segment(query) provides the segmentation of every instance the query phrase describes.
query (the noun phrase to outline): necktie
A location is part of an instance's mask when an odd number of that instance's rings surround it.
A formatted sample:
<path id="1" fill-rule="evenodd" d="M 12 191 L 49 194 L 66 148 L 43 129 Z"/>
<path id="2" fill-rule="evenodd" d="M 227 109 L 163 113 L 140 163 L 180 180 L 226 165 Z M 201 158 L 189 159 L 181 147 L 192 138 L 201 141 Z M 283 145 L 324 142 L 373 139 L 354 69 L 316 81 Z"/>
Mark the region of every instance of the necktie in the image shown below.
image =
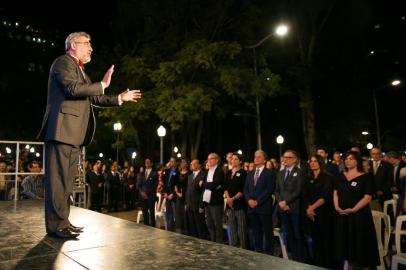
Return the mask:
<path id="1" fill-rule="evenodd" d="M 290 174 L 290 170 L 286 170 L 284 181 L 285 181 L 285 183 L 288 178 Z"/>
<path id="2" fill-rule="evenodd" d="M 379 162 L 375 161 L 373 163 L 373 168 L 374 176 L 377 172 L 378 168 L 378 163 Z"/>
<path id="3" fill-rule="evenodd" d="M 84 72 L 85 69 L 85 65 L 84 64 L 80 59 L 79 61 L 79 65 Z"/>
<path id="4" fill-rule="evenodd" d="M 261 169 L 256 169 L 256 172 L 254 176 L 254 186 L 256 186 L 258 178 L 259 178 L 260 170 Z"/>

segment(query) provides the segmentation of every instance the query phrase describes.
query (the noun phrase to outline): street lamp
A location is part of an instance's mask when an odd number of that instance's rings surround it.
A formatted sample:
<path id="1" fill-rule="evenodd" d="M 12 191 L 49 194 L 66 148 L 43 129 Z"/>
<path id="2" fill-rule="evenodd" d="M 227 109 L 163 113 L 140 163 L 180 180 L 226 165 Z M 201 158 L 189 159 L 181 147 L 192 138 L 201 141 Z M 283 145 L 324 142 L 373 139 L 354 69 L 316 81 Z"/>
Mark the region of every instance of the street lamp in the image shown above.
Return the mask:
<path id="1" fill-rule="evenodd" d="M 276 139 L 276 141 L 279 146 L 279 157 L 283 156 L 282 155 L 282 145 L 284 142 L 284 137 L 282 135 L 278 135 Z"/>
<path id="2" fill-rule="evenodd" d="M 166 130 L 161 124 L 157 130 L 157 133 L 160 138 L 160 164 L 163 165 L 163 138 L 166 134 Z"/>
<path id="3" fill-rule="evenodd" d="M 118 164 L 119 161 L 119 144 L 118 146 L 119 138 L 119 134 L 122 128 L 122 124 L 120 122 L 116 122 L 115 124 L 114 122 L 113 128 L 116 133 L 117 133 L 116 148 L 116 160 Z"/>
<path id="4" fill-rule="evenodd" d="M 236 152 L 240 155 L 244 154 L 242 153 L 244 152 L 240 149 Z"/>
<path id="5" fill-rule="evenodd" d="M 373 144 L 372 143 L 368 143 L 366 146 L 368 150 L 371 150 L 373 148 Z"/>
<path id="6" fill-rule="evenodd" d="M 369 132 L 367 131 L 362 131 L 361 134 L 367 136 L 365 135 L 369 135 Z"/>
<path id="7" fill-rule="evenodd" d="M 372 91 L 373 100 L 374 106 L 375 120 L 376 124 L 376 128 L 377 144 L 378 148 L 381 148 L 381 142 L 380 127 L 378 111 L 377 103 L 376 92 L 375 88 L 373 88 Z M 391 83 L 391 85 L 396 87 L 397 86 L 401 84 L 401 81 L 399 80 L 393 80 Z"/>
<path id="8" fill-rule="evenodd" d="M 256 57 L 256 52 L 255 48 L 256 48 L 262 44 L 267 40 L 273 36 L 275 35 L 279 37 L 284 37 L 288 32 L 288 28 L 285 24 L 281 24 L 276 27 L 276 28 L 274 32 L 272 32 L 268 35 L 255 44 L 248 46 L 244 47 L 250 49 L 254 50 L 253 51 L 254 65 L 254 70 L 255 76 L 258 76 L 257 62 Z M 256 96 L 256 100 L 255 104 L 256 108 L 256 118 L 257 124 L 256 122 L 257 130 L 257 147 L 258 149 L 262 149 L 261 127 L 260 116 L 260 107 L 258 93 Z"/>
<path id="9" fill-rule="evenodd" d="M 176 145 L 173 149 L 174 153 L 178 153 L 179 150 L 177 146 Z"/>

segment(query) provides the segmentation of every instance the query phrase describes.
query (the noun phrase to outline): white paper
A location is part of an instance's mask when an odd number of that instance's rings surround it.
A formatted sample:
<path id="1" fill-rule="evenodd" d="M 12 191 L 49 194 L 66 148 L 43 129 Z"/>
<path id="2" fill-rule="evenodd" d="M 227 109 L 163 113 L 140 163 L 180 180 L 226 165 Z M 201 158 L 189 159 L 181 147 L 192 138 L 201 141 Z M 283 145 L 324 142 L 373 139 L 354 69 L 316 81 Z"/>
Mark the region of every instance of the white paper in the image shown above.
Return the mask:
<path id="1" fill-rule="evenodd" d="M 205 189 L 204 193 L 203 194 L 203 201 L 209 203 L 211 198 L 211 190 Z"/>

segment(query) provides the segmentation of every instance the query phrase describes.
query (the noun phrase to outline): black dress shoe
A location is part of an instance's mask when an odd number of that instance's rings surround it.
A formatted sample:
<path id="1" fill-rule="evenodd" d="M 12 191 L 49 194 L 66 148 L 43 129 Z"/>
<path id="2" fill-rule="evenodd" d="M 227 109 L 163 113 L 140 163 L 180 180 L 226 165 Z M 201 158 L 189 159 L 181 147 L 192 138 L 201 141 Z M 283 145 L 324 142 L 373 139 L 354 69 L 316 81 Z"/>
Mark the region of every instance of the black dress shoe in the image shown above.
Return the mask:
<path id="1" fill-rule="evenodd" d="M 80 227 L 72 225 L 71 223 L 68 228 L 71 232 L 78 233 L 84 232 L 83 231 L 84 227 Z"/>
<path id="2" fill-rule="evenodd" d="M 74 233 L 69 230 L 68 228 L 64 228 L 51 233 L 48 233 L 48 235 L 55 238 L 68 239 L 76 239 L 79 235 L 78 233 Z"/>

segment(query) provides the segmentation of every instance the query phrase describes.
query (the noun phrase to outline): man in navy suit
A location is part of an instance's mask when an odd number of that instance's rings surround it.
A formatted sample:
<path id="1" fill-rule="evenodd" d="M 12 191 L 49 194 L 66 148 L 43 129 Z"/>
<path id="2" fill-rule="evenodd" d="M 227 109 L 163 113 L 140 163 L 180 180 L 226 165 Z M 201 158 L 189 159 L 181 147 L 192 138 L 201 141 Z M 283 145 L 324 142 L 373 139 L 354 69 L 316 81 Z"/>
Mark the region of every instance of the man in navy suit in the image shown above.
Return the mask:
<path id="1" fill-rule="evenodd" d="M 254 158 L 255 170 L 248 173 L 244 189 L 244 196 L 248 206 L 248 216 L 253 234 L 254 238 L 254 247 L 255 251 L 268 253 L 272 255 L 273 249 L 273 234 L 272 211 L 272 194 L 274 193 L 276 176 L 274 172 L 266 168 L 265 169 L 266 153 L 261 150 L 256 150 Z M 263 243 L 264 235 L 265 237 L 265 243 Z"/>
<path id="2" fill-rule="evenodd" d="M 149 225 L 155 228 L 155 203 L 157 199 L 156 193 L 157 185 L 157 173 L 153 170 L 152 165 L 153 167 L 153 163 L 150 158 L 145 158 L 145 172 L 140 174 L 140 176 L 137 182 L 137 188 L 139 191 L 139 198 L 142 209 L 143 217 L 144 221 L 144 225 Z"/>
<path id="3" fill-rule="evenodd" d="M 139 90 L 127 90 L 117 96 L 110 96 L 104 95 L 105 89 L 109 87 L 114 69 L 114 64 L 109 68 L 101 81 L 92 83 L 84 69 L 84 64 L 90 62 L 93 49 L 90 40 L 90 35 L 84 32 L 70 33 L 65 42 L 66 53 L 55 60 L 52 65 L 49 74 L 47 98 L 47 104 L 41 128 L 37 138 L 45 142 L 45 173 L 44 177 L 45 197 L 45 219 L 46 231 L 50 236 L 58 238 L 76 238 L 83 228 L 74 226 L 69 221 L 70 204 L 69 198 L 72 193 L 74 180 L 77 173 L 77 166 L 82 147 L 88 145 L 92 140 L 96 126 L 93 106 L 100 106 L 105 107 L 118 106 L 127 101 L 137 102 L 142 96 Z"/>
<path id="4" fill-rule="evenodd" d="M 292 150 L 286 150 L 283 156 L 283 161 L 284 169 L 279 174 L 276 183 L 275 196 L 278 202 L 278 209 L 281 215 L 282 227 L 282 231 L 286 236 L 287 240 L 287 244 L 292 253 L 293 260 L 304 262 L 305 258 L 305 252 L 304 237 L 301 228 L 301 215 L 300 217 L 301 204 L 300 200 L 302 191 L 303 184 L 305 180 L 304 175 L 301 169 L 296 166 L 299 160 L 299 154 Z"/>

